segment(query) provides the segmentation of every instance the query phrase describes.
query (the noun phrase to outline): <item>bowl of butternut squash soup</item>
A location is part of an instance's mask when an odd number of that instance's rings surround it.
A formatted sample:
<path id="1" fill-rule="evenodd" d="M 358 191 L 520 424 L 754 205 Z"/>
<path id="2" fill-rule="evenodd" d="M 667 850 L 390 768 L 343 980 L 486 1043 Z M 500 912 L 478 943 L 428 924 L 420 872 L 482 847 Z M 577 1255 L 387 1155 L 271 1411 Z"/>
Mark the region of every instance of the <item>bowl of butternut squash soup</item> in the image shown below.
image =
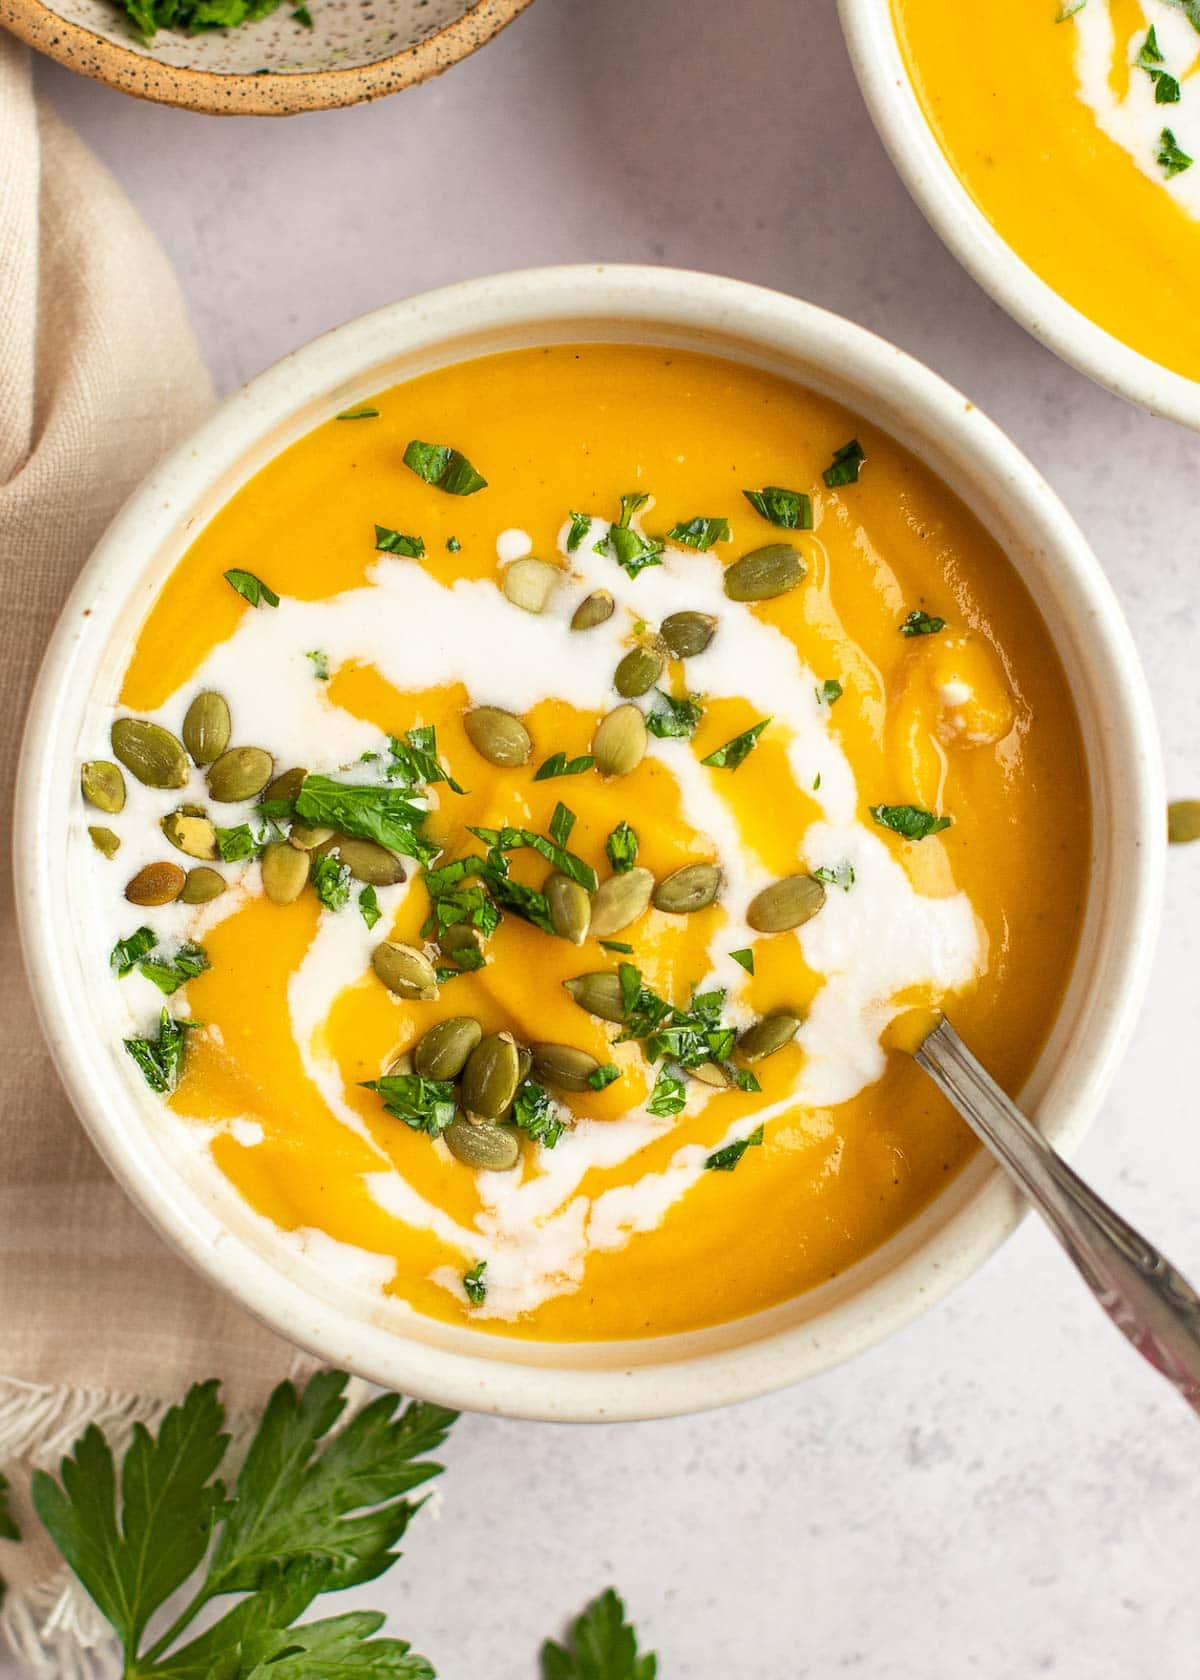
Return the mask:
<path id="1" fill-rule="evenodd" d="M 940 236 L 981 285 L 1025 327 L 1090 377 L 1157 414 L 1200 427 L 1200 334 L 1191 305 L 1200 247 L 1200 52 L 1200 6 L 1186 0 L 988 0 L 965 7 L 950 0 L 839 0 L 851 57 L 874 122 L 910 191 Z"/>
<path id="2" fill-rule="evenodd" d="M 48 1038 L 80 1117 L 137 1204 L 196 1265 L 284 1335 L 381 1383 L 477 1409 L 566 1420 L 652 1416 L 716 1405 L 797 1380 L 874 1342 L 964 1278 L 1014 1226 L 1018 1205 L 902 1045 L 904 1022 L 941 1008 L 1060 1147 L 1079 1136 L 1104 1092 L 1145 976 L 1164 843 L 1154 730 L 1132 643 L 1097 564 L 1052 492 L 992 424 L 930 372 L 858 327 L 790 298 L 713 276 L 592 266 L 500 276 L 405 301 L 334 331 L 254 380 L 165 463 L 116 519 L 67 605 L 33 700 L 19 796 L 17 859 L 25 951 Z"/>

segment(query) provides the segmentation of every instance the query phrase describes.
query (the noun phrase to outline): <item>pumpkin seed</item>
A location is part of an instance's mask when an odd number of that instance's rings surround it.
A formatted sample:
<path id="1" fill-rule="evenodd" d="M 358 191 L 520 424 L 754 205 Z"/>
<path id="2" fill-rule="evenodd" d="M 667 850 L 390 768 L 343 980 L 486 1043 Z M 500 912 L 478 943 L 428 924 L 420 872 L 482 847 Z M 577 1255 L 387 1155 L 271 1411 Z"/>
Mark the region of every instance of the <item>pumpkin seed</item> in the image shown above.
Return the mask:
<path id="1" fill-rule="evenodd" d="M 333 848 L 356 880 L 370 885 L 385 886 L 404 881 L 406 877 L 404 865 L 397 855 L 380 844 L 363 838 L 339 836 Z"/>
<path id="2" fill-rule="evenodd" d="M 516 561 L 506 567 L 501 584 L 504 595 L 514 605 L 531 614 L 542 614 L 563 573 L 558 567 L 536 558 L 528 557 Z"/>
<path id="3" fill-rule="evenodd" d="M 544 890 L 552 924 L 557 935 L 575 945 L 581 944 L 587 936 L 591 915 L 591 902 L 588 892 L 581 884 L 562 874 L 555 872 L 546 879 Z"/>
<path id="4" fill-rule="evenodd" d="M 654 877 L 650 871 L 638 865 L 623 873 L 614 875 L 602 882 L 592 896 L 590 933 L 595 937 L 602 938 L 618 932 L 629 926 L 642 915 L 649 906 L 654 886 Z"/>
<path id="5" fill-rule="evenodd" d="M 665 877 L 653 892 L 653 904 L 661 911 L 677 914 L 690 914 L 710 906 L 718 896 L 723 883 L 722 870 L 715 864 L 700 863 L 684 866 Z"/>
<path id="6" fill-rule="evenodd" d="M 721 1063 L 710 1061 L 688 1070 L 691 1077 L 712 1088 L 728 1088 L 732 1083 L 732 1076 Z"/>
<path id="7" fill-rule="evenodd" d="M 216 869 L 200 866 L 191 869 L 187 872 L 184 885 L 180 895 L 181 902 L 193 905 L 209 902 L 224 892 L 227 883 Z"/>
<path id="8" fill-rule="evenodd" d="M 537 1043 L 532 1046 L 532 1064 L 534 1076 L 541 1083 L 568 1092 L 583 1092 L 589 1089 L 589 1078 L 600 1066 L 597 1058 L 573 1046 L 553 1043 Z"/>
<path id="9" fill-rule="evenodd" d="M 117 814 L 123 809 L 126 798 L 126 789 L 123 774 L 118 766 L 110 761 L 86 761 L 81 767 L 80 780 L 83 797 L 92 805 L 108 814 Z"/>
<path id="10" fill-rule="evenodd" d="M 586 630 L 606 621 L 614 614 L 614 601 L 612 595 L 606 590 L 600 589 L 591 593 L 582 600 L 575 610 L 570 623 L 570 629 L 577 631 Z"/>
<path id="11" fill-rule="evenodd" d="M 207 780 L 210 796 L 219 803 L 240 803 L 251 799 L 263 791 L 272 778 L 274 766 L 272 756 L 263 749 L 255 747 L 239 747 L 226 750 L 209 768 Z"/>
<path id="12" fill-rule="evenodd" d="M 517 1137 L 512 1131 L 486 1121 L 474 1125 L 460 1114 L 453 1120 L 441 1136 L 455 1158 L 464 1164 L 480 1170 L 505 1171 L 515 1167 L 520 1153 Z"/>
<path id="13" fill-rule="evenodd" d="M 518 1044 L 518 1085 L 524 1082 L 529 1076 L 532 1066 L 532 1054 L 529 1048 L 523 1044 Z"/>
<path id="14" fill-rule="evenodd" d="M 682 660 L 698 655 L 706 649 L 712 640 L 717 628 L 717 619 L 710 615 L 692 611 L 682 611 L 668 616 L 660 625 L 660 634 L 672 657 Z"/>
<path id="15" fill-rule="evenodd" d="M 229 706 L 222 695 L 214 691 L 203 691 L 195 696 L 186 713 L 182 730 L 183 742 L 196 765 L 205 765 L 214 761 L 227 749 L 231 734 L 231 719 Z"/>
<path id="16" fill-rule="evenodd" d="M 275 904 L 284 905 L 292 903 L 299 897 L 309 877 L 310 858 L 308 853 L 292 847 L 285 841 L 274 841 L 263 850 L 261 861 L 261 873 L 263 889 L 268 899 Z"/>
<path id="17" fill-rule="evenodd" d="M 397 1077 L 411 1074 L 415 1071 L 412 1051 L 406 1050 L 399 1055 L 386 1069 L 386 1077 Z"/>
<path id="18" fill-rule="evenodd" d="M 590 1014 L 614 1023 L 623 1023 L 625 1019 L 625 1006 L 619 975 L 610 971 L 595 971 L 563 981 L 564 988 L 575 1002 Z"/>
<path id="19" fill-rule="evenodd" d="M 157 862 L 146 865 L 130 880 L 125 890 L 125 897 L 129 902 L 142 907 L 156 907 L 172 902 L 179 897 L 185 883 L 185 871 L 177 865 L 169 862 Z"/>
<path id="20" fill-rule="evenodd" d="M 532 740 L 523 722 L 512 714 L 499 708 L 483 706 L 469 711 L 464 718 L 464 727 L 471 744 L 487 762 L 502 767 L 516 767 L 528 763 L 532 750 Z"/>
<path id="21" fill-rule="evenodd" d="M 373 970 L 390 992 L 402 998 L 429 1001 L 437 999 L 439 989 L 433 965 L 422 951 L 401 942 L 385 942 L 376 947 L 372 955 Z"/>
<path id="22" fill-rule="evenodd" d="M 125 717 L 115 721 L 111 730 L 111 743 L 117 759 L 144 785 L 159 788 L 183 787 L 189 779 L 188 759 L 182 744 L 174 735 L 160 725 L 144 720 Z"/>
<path id="23" fill-rule="evenodd" d="M 780 933 L 802 925 L 819 912 L 825 902 L 826 894 L 824 885 L 808 874 L 784 877 L 762 889 L 751 901 L 746 913 L 748 925 L 759 933 Z"/>
<path id="24" fill-rule="evenodd" d="M 627 774 L 637 767 L 644 756 L 647 742 L 647 731 L 644 716 L 639 708 L 630 703 L 619 706 L 605 716 L 596 728 L 592 743 L 592 753 L 598 770 L 602 775 L 619 776 Z"/>
<path id="25" fill-rule="evenodd" d="M 1171 844 L 1189 843 L 1200 839 L 1200 800 L 1179 800 L 1168 805 L 1168 839 Z"/>
<path id="26" fill-rule="evenodd" d="M 645 694 L 656 684 L 662 674 L 665 662 L 662 656 L 652 648 L 643 645 L 629 650 L 619 662 L 614 675 L 613 686 L 622 697 L 631 699 Z"/>
<path id="27" fill-rule="evenodd" d="M 741 1035 L 737 1047 L 739 1056 L 748 1061 L 757 1061 L 773 1054 L 791 1042 L 804 1018 L 792 1009 L 784 1007 L 770 1012 L 756 1022 Z"/>
<path id="28" fill-rule="evenodd" d="M 506 1113 L 513 1101 L 519 1081 L 520 1061 L 516 1043 L 510 1034 L 504 1032 L 487 1035 L 472 1049 L 463 1069 L 461 1086 L 463 1103 L 467 1110 L 488 1120 L 493 1120 Z"/>
<path id="29" fill-rule="evenodd" d="M 334 838 L 336 831 L 328 826 L 311 826 L 293 823 L 290 828 L 287 837 L 289 844 L 302 851 L 311 851 L 327 846 Z"/>
<path id="30" fill-rule="evenodd" d="M 418 1042 L 413 1053 L 413 1070 L 422 1077 L 437 1080 L 453 1080 L 463 1069 L 469 1056 L 482 1040 L 482 1029 L 480 1023 L 472 1017 L 462 1016 L 441 1021 L 427 1031 Z"/>
<path id="31" fill-rule="evenodd" d="M 436 942 L 441 953 L 459 966 L 480 966 L 467 952 L 482 954 L 484 941 L 478 930 L 467 922 L 459 922 L 451 925 L 439 934 Z"/>
<path id="32" fill-rule="evenodd" d="M 274 778 L 267 787 L 264 796 L 264 801 L 293 803 L 298 796 L 308 772 L 305 768 L 297 767 L 282 773 Z"/>
<path id="33" fill-rule="evenodd" d="M 88 832 L 94 846 L 102 855 L 111 860 L 119 849 L 121 842 L 119 836 L 109 828 L 101 826 L 88 826 Z"/>
<path id="34" fill-rule="evenodd" d="M 161 819 L 160 828 L 169 842 L 179 850 L 192 857 L 211 861 L 219 857 L 215 825 L 205 816 L 179 810 Z"/>
<path id="35" fill-rule="evenodd" d="M 784 543 L 773 543 L 751 551 L 729 566 L 724 575 L 724 591 L 729 598 L 736 601 L 751 602 L 774 598 L 785 594 L 801 582 L 807 572 L 804 561 L 798 549 Z"/>

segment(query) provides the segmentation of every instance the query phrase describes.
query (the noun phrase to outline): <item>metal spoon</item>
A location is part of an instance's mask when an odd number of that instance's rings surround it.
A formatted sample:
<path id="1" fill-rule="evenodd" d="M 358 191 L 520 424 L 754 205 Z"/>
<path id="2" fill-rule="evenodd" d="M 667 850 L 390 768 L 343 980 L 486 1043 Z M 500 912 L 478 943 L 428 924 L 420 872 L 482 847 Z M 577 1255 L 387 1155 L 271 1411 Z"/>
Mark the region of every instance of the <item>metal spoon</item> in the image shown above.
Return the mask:
<path id="1" fill-rule="evenodd" d="M 1200 1297 L 1160 1253 L 1092 1191 L 1065 1162 L 1003 1092 L 944 1017 L 914 1053 L 915 1058 L 1004 1167 L 1051 1228 L 1109 1317 L 1143 1357 L 1167 1379 L 1191 1406 L 1200 1413 Z"/>

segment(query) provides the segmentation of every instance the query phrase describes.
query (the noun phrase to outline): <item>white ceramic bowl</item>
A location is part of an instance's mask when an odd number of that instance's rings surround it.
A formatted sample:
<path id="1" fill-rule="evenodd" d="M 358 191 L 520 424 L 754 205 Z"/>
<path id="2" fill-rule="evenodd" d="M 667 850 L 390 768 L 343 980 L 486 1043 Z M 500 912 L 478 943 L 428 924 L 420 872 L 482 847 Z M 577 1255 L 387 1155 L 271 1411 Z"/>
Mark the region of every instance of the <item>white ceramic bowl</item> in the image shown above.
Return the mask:
<path id="1" fill-rule="evenodd" d="M 935 231 L 972 276 L 1010 315 L 1057 354 L 1098 383 L 1155 414 L 1200 430 L 1200 384 L 1161 366 L 1098 326 L 1040 278 L 999 234 L 962 183 L 927 122 L 903 58 L 889 0 L 837 0 L 851 61 L 875 126 L 905 184 Z"/>
<path id="2" fill-rule="evenodd" d="M 1020 1206 L 989 1161 L 977 1157 L 911 1225 L 845 1275 L 780 1307 L 702 1332 L 622 1343 L 538 1344 L 433 1322 L 334 1286 L 315 1265 L 298 1262 L 197 1152 L 176 1148 L 159 1102 L 144 1089 L 121 1052 L 118 992 L 85 970 L 76 929 L 86 912 L 82 848 L 71 846 L 83 730 L 106 717 L 138 627 L 163 581 L 201 524 L 264 463 L 331 413 L 399 380 L 468 356 L 553 341 L 644 341 L 706 351 L 785 375 L 843 402 L 902 441 L 939 473 L 1004 545 L 1030 588 L 1059 648 L 1082 723 L 1096 815 L 1091 895 L 1077 968 L 1051 1039 L 1023 1095 L 1056 1145 L 1071 1147 L 1095 1114 L 1124 1045 L 1143 987 L 1156 924 L 1164 848 L 1163 798 L 1154 723 L 1132 641 L 1100 568 L 1071 519 L 1029 463 L 969 402 L 905 354 L 848 322 L 788 297 L 716 277 L 658 269 L 578 266 L 473 281 L 399 303 L 335 330 L 282 361 L 233 397 L 155 472 L 120 513 L 82 574 L 49 649 L 33 701 L 19 783 L 15 851 L 25 955 L 46 1034 L 69 1094 L 97 1146 L 145 1215 L 200 1269 L 276 1330 L 329 1360 L 389 1386 L 458 1406 L 526 1417 L 593 1421 L 657 1416 L 721 1405 L 797 1381 L 875 1343 L 965 1279 L 1015 1226 Z"/>

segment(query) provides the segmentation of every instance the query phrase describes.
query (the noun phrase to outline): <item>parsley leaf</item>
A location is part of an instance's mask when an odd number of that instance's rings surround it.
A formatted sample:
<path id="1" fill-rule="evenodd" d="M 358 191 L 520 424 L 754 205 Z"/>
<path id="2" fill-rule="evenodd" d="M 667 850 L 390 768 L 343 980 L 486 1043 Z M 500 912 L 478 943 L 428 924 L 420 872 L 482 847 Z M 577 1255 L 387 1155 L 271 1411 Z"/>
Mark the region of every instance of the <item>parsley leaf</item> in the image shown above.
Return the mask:
<path id="1" fill-rule="evenodd" d="M 910 805 L 890 806 L 881 804 L 869 807 L 870 813 L 876 823 L 892 830 L 907 840 L 919 841 L 950 826 L 951 818 L 943 816 L 935 816 L 926 810 Z"/>
<path id="2" fill-rule="evenodd" d="M 359 407 L 345 410 L 338 413 L 334 418 L 339 421 L 350 421 L 378 417 L 381 411 L 374 406 L 364 405 Z"/>
<path id="3" fill-rule="evenodd" d="M 333 853 L 317 854 L 312 857 L 310 878 L 319 900 L 329 911 L 338 912 L 349 903 L 351 873 L 348 865 Z"/>
<path id="4" fill-rule="evenodd" d="M 446 542 L 446 548 L 449 553 L 457 553 L 461 551 L 462 545 L 457 536 L 451 535 Z"/>
<path id="5" fill-rule="evenodd" d="M 665 1067 L 658 1074 L 651 1094 L 646 1104 L 647 1112 L 658 1117 L 668 1117 L 679 1113 L 686 1105 L 687 1098 L 685 1082 L 678 1076 Z"/>
<path id="6" fill-rule="evenodd" d="M 506 1121 L 547 1149 L 553 1149 L 566 1128 L 557 1105 L 544 1088 L 532 1080 L 526 1079 L 517 1090 L 512 1110 Z"/>
<path id="7" fill-rule="evenodd" d="M 761 516 L 775 526 L 786 529 L 812 530 L 813 518 L 811 498 L 807 493 L 776 486 L 766 486 L 760 491 L 743 491 L 744 496 Z"/>
<path id="8" fill-rule="evenodd" d="M 605 851 L 613 871 L 618 874 L 629 871 L 634 867 L 638 854 L 638 840 L 636 834 L 627 821 L 623 820 L 611 832 L 606 840 Z"/>
<path id="9" fill-rule="evenodd" d="M 570 525 L 566 543 L 567 552 L 573 553 L 577 550 L 590 531 L 591 521 L 589 516 L 573 511 L 569 513 Z"/>
<path id="10" fill-rule="evenodd" d="M 645 492 L 621 496 L 621 513 L 618 522 L 610 526 L 607 536 L 594 546 L 596 552 L 610 556 L 618 562 L 632 579 L 649 566 L 660 565 L 664 542 L 651 540 L 633 529 L 631 523 L 633 516 L 650 498 Z"/>
<path id="11" fill-rule="evenodd" d="M 210 964 L 207 954 L 202 947 L 193 943 L 184 943 L 173 957 L 139 961 L 138 972 L 154 983 L 163 994 L 170 996 L 190 979 L 194 978 L 209 968 Z"/>
<path id="12" fill-rule="evenodd" d="M 649 732 L 659 738 L 691 738 L 703 715 L 703 710 L 697 695 L 687 695 L 678 699 L 661 690 L 655 689 L 653 696 L 651 708 L 646 717 L 646 724 Z"/>
<path id="13" fill-rule="evenodd" d="M 901 635 L 911 637 L 935 634 L 944 629 L 946 622 L 943 618 L 929 614 L 923 610 L 915 609 L 909 613 L 899 627 Z"/>
<path id="14" fill-rule="evenodd" d="M 651 1653 L 639 1653 L 636 1632 L 625 1620 L 625 1607 L 614 1590 L 610 1588 L 588 1606 L 573 1624 L 565 1646 L 547 1640 L 541 1651 L 542 1680 L 657 1680 L 657 1657 Z"/>
<path id="15" fill-rule="evenodd" d="M 327 683 L 330 679 L 330 674 L 327 655 L 323 650 L 316 649 L 307 652 L 305 656 L 313 665 L 313 673 L 316 680 Z"/>
<path id="16" fill-rule="evenodd" d="M 232 588 L 255 608 L 264 603 L 274 608 L 279 606 L 279 596 L 256 576 L 248 571 L 233 568 L 222 575 Z"/>
<path id="17" fill-rule="evenodd" d="M 402 556 L 416 559 L 424 556 L 426 551 L 423 540 L 420 536 L 408 535 L 375 523 L 375 547 L 377 551 L 398 554 Z"/>
<path id="18" fill-rule="evenodd" d="M 1180 148 L 1171 129 L 1163 127 L 1155 160 L 1168 179 L 1190 168 L 1194 159 Z"/>
<path id="19" fill-rule="evenodd" d="M 375 1081 L 362 1082 L 364 1088 L 374 1091 L 383 1098 L 385 1111 L 414 1130 L 437 1138 L 450 1125 L 455 1113 L 455 1096 L 453 1084 L 448 1080 L 433 1080 L 411 1073 L 386 1075 Z"/>
<path id="20" fill-rule="evenodd" d="M 574 816 L 560 803 L 556 808 L 551 824 L 551 837 L 547 838 L 525 828 L 507 826 L 499 830 L 470 826 L 469 831 L 482 840 L 492 854 L 500 854 L 524 848 L 535 850 L 556 870 L 581 884 L 589 892 L 595 891 L 598 884 L 596 873 L 592 867 L 565 848 L 564 842 L 574 822 Z"/>
<path id="21" fill-rule="evenodd" d="M 268 835 L 265 829 L 259 837 L 255 837 L 247 823 L 230 828 L 216 828 L 217 845 L 222 861 L 234 862 L 256 857 L 267 844 Z"/>
<path id="22" fill-rule="evenodd" d="M 326 776 L 311 774 L 304 779 L 294 805 L 296 818 L 307 825 L 331 827 L 346 835 L 373 840 L 388 849 L 427 864 L 437 857 L 440 847 L 420 835 L 427 813 L 408 799 L 406 789 L 381 786 L 362 786 L 343 783 Z"/>
<path id="23" fill-rule="evenodd" d="M 600 938 L 599 942 L 602 947 L 610 951 L 623 954 L 632 954 L 634 949 L 633 945 L 620 941 Z"/>
<path id="24" fill-rule="evenodd" d="M 865 452 L 856 437 L 835 450 L 832 463 L 823 473 L 824 484 L 829 488 L 841 487 L 858 481 L 861 469 L 866 459 Z"/>
<path id="25" fill-rule="evenodd" d="M 1181 88 L 1177 79 L 1161 68 L 1164 56 L 1158 46 L 1155 27 L 1151 26 L 1140 49 L 1135 64 L 1149 75 L 1154 83 L 1156 104 L 1166 104 L 1179 103 L 1181 96 Z"/>
<path id="26" fill-rule="evenodd" d="M 735 1169 L 748 1148 L 762 1145 L 764 1136 L 764 1126 L 760 1125 L 744 1139 L 737 1140 L 716 1150 L 707 1157 L 704 1163 L 705 1168 L 709 1170 L 731 1172 Z"/>
<path id="27" fill-rule="evenodd" d="M 706 766 L 736 770 L 754 748 L 759 736 L 771 721 L 770 717 L 766 718 L 729 741 L 701 760 L 702 764 Z"/>
<path id="28" fill-rule="evenodd" d="M 667 534 L 665 541 L 678 543 L 702 552 L 710 550 L 716 543 L 730 540 L 731 532 L 727 518 L 696 516 L 689 520 L 677 523 Z"/>
<path id="29" fill-rule="evenodd" d="M 581 774 L 594 767 L 595 759 L 590 755 L 584 755 L 568 760 L 565 753 L 561 751 L 555 753 L 541 764 L 532 779 L 538 781 Z"/>
<path id="30" fill-rule="evenodd" d="M 404 464 L 425 481 L 449 494 L 464 496 L 474 494 L 487 486 L 487 481 L 458 450 L 448 446 L 436 445 L 413 439 L 406 447 L 403 458 Z"/>
<path id="31" fill-rule="evenodd" d="M 138 1037 L 123 1040 L 124 1046 L 139 1068 L 151 1090 L 160 1094 L 168 1094 L 175 1089 L 184 1061 L 186 1031 L 198 1024 L 189 1020 L 175 1020 L 164 1006 L 161 1012 L 158 1032 L 156 1038 Z"/>
<path id="32" fill-rule="evenodd" d="M 385 772 L 389 781 L 401 780 L 409 787 L 445 784 L 456 794 L 463 795 L 465 790 L 448 772 L 438 757 L 435 726 L 422 726 L 408 730 L 403 741 L 393 736 L 389 737 L 390 764 Z"/>
<path id="33" fill-rule="evenodd" d="M 431 900 L 431 913 L 422 929 L 422 935 L 438 937 L 451 927 L 466 923 L 484 937 L 490 936 L 499 924 L 499 912 L 481 886 L 462 884 L 485 868 L 485 861 L 477 856 L 453 861 L 435 870 L 426 870 L 421 877 Z M 463 962 L 464 948 L 455 952 L 456 959 L 465 967 L 483 966 L 481 953 L 479 963 Z"/>
<path id="34" fill-rule="evenodd" d="M 157 942 L 157 936 L 152 928 L 143 925 L 131 935 L 117 942 L 110 953 L 109 960 L 110 966 L 118 978 L 123 978 L 131 972 L 138 961 L 152 950 Z"/>
<path id="35" fill-rule="evenodd" d="M 474 1305 L 479 1305 L 484 1301 L 487 1291 L 487 1285 L 485 1275 L 487 1268 L 487 1260 L 481 1260 L 463 1274 L 461 1281 L 469 1302 Z"/>
<path id="36" fill-rule="evenodd" d="M 1060 8 L 1055 19 L 1055 23 L 1061 23 L 1067 20 L 1083 9 L 1088 0 L 1064 0 L 1064 4 Z"/>
<path id="37" fill-rule="evenodd" d="M 844 691 L 840 682 L 835 679 L 825 679 L 815 691 L 818 704 L 823 704 L 831 708 L 842 695 Z"/>
<path id="38" fill-rule="evenodd" d="M 755 971 L 753 950 L 747 947 L 732 951 L 728 954 L 749 974 L 753 975 Z"/>
<path id="39" fill-rule="evenodd" d="M 600 1091 L 606 1088 L 619 1077 L 619 1070 L 614 1063 L 606 1063 L 598 1066 L 587 1076 L 587 1083 L 590 1088 L 596 1091 Z"/>
<path id="40" fill-rule="evenodd" d="M 847 861 L 843 861 L 834 867 L 822 866 L 812 870 L 813 878 L 825 884 L 839 887 L 848 893 L 855 880 L 855 872 L 853 866 Z"/>

